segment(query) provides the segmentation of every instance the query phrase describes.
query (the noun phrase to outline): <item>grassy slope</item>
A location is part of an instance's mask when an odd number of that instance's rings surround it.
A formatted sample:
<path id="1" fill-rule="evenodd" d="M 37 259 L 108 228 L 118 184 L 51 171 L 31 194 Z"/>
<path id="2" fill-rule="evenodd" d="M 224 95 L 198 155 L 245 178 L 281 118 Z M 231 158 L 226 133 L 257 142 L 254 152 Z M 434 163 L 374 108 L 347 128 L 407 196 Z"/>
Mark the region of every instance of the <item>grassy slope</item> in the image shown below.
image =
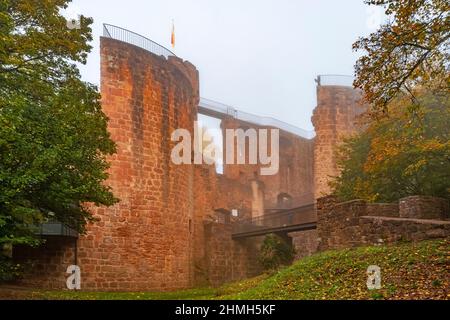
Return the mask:
<path id="1" fill-rule="evenodd" d="M 428 241 L 417 244 L 405 244 L 393 246 L 369 247 L 326 252 L 309 257 L 282 271 L 251 289 L 228 297 L 235 299 L 394 299 L 450 299 L 449 282 L 449 242 L 441 240 L 442 241 Z M 368 290 L 366 286 L 367 277 L 366 270 L 369 265 L 378 265 L 381 269 L 382 289 L 373 291 Z"/>
<path id="2" fill-rule="evenodd" d="M 216 288 L 205 288 L 166 293 L 115 293 L 63 292 L 50 292 L 40 291 L 28 292 L 20 297 L 43 299 L 168 299 L 172 300 L 181 299 L 450 299 L 449 285 L 450 261 L 449 242 L 444 240 L 422 242 L 417 244 L 406 243 L 393 246 L 368 247 L 325 252 L 304 259 L 270 276 L 266 275 Z M 369 265 L 377 265 L 381 268 L 382 278 L 382 290 L 369 291 L 366 286 L 366 270 Z"/>

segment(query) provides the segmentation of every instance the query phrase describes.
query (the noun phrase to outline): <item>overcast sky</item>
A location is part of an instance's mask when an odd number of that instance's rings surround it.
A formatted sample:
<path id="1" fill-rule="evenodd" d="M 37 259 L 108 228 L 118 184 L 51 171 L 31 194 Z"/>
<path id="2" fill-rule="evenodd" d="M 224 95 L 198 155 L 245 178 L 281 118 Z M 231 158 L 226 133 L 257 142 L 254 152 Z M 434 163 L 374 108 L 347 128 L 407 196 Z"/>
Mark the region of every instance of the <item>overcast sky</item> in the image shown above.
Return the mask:
<path id="1" fill-rule="evenodd" d="M 193 63 L 200 72 L 201 96 L 231 105 L 238 109 L 264 116 L 270 116 L 307 130 L 313 130 L 310 118 L 316 105 L 316 89 L 314 79 L 318 74 L 337 74 L 352 75 L 357 54 L 352 51 L 352 44 L 358 37 L 373 32 L 374 13 L 360 0 L 160 0 L 74 0 L 68 14 L 80 13 L 94 18 L 94 48 L 89 57 L 87 66 L 81 67 L 84 80 L 99 84 L 99 38 L 102 33 L 102 23 L 109 23 L 134 31 L 170 48 L 172 21 L 175 20 L 176 40 L 175 55 Z"/>

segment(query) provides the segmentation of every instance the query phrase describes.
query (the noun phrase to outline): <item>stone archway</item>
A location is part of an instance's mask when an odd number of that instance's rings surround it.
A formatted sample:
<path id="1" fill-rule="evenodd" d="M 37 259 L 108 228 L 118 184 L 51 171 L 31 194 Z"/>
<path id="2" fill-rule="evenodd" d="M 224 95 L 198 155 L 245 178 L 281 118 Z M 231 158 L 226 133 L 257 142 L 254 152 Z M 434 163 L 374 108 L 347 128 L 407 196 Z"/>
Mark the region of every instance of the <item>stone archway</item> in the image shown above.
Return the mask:
<path id="1" fill-rule="evenodd" d="M 287 193 L 280 193 L 277 197 L 277 208 L 282 209 L 287 209 L 292 208 L 293 203 L 293 199 L 292 196 Z"/>

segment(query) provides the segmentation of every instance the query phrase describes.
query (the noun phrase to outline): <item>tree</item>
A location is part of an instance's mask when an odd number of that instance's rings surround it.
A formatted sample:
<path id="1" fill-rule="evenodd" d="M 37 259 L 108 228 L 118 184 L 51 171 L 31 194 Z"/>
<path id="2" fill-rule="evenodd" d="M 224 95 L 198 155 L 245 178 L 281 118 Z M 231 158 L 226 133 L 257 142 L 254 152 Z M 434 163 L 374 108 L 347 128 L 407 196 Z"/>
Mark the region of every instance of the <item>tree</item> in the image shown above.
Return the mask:
<path id="1" fill-rule="evenodd" d="M 70 29 L 60 11 L 68 6 L 69 0 L 0 0 L 0 246 L 5 243 L 33 245 L 39 243 L 33 236 L 33 226 L 52 218 L 71 227 L 82 233 L 88 221 L 93 219 L 85 203 L 110 206 L 118 201 L 104 182 L 107 178 L 108 163 L 105 157 L 115 152 L 115 146 L 107 130 L 107 118 L 101 109 L 99 92 L 95 86 L 82 81 L 75 62 L 84 63 L 91 48 L 88 43 L 92 40 L 91 19 L 82 17 L 79 29 Z"/>
<path id="2" fill-rule="evenodd" d="M 416 98 L 422 106 L 415 117 L 410 117 L 409 110 L 411 102 L 407 96 L 397 97 L 388 107 L 389 116 L 375 121 L 370 119 L 367 127 L 362 133 L 346 140 L 338 150 L 338 165 L 342 173 L 331 182 L 335 194 L 344 200 L 363 199 L 370 201 L 382 201 L 391 202 L 410 195 L 426 195 L 450 198 L 450 101 L 448 96 L 435 96 L 429 93 L 423 93 Z"/>
<path id="3" fill-rule="evenodd" d="M 377 31 L 366 38 L 361 38 L 352 46 L 356 50 L 363 50 L 366 54 L 357 61 L 355 87 L 362 89 L 368 102 L 372 107 L 372 114 L 386 113 L 389 103 L 400 93 L 408 93 L 415 107 L 419 105 L 416 96 L 416 88 L 422 89 L 426 86 L 430 92 L 447 92 L 450 81 L 450 76 L 448 70 L 449 65 L 450 7 L 448 0 L 364 0 L 367 4 L 372 5 L 383 6 L 390 20 Z"/>

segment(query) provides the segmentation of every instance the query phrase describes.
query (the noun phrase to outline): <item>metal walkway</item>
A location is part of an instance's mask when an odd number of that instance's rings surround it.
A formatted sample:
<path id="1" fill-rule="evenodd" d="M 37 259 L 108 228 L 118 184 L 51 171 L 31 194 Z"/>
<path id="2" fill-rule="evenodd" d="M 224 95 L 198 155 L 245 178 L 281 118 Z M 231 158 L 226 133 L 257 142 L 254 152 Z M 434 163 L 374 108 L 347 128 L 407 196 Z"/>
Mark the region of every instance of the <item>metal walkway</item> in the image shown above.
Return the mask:
<path id="1" fill-rule="evenodd" d="M 261 236 L 272 233 L 286 233 L 300 231 L 314 230 L 317 226 L 317 221 L 314 204 L 308 205 L 296 208 L 284 210 L 259 217 L 249 219 L 245 219 L 235 223 L 233 227 L 232 234 L 233 239 L 247 238 L 250 237 Z"/>
<path id="2" fill-rule="evenodd" d="M 219 102 L 204 98 L 201 98 L 199 105 L 199 113 L 208 116 L 219 119 L 223 119 L 229 117 L 245 122 L 265 127 L 273 127 L 293 134 L 309 140 L 315 137 L 315 131 L 308 131 L 270 117 L 264 117 L 245 112 L 238 110 L 231 106 Z"/>

